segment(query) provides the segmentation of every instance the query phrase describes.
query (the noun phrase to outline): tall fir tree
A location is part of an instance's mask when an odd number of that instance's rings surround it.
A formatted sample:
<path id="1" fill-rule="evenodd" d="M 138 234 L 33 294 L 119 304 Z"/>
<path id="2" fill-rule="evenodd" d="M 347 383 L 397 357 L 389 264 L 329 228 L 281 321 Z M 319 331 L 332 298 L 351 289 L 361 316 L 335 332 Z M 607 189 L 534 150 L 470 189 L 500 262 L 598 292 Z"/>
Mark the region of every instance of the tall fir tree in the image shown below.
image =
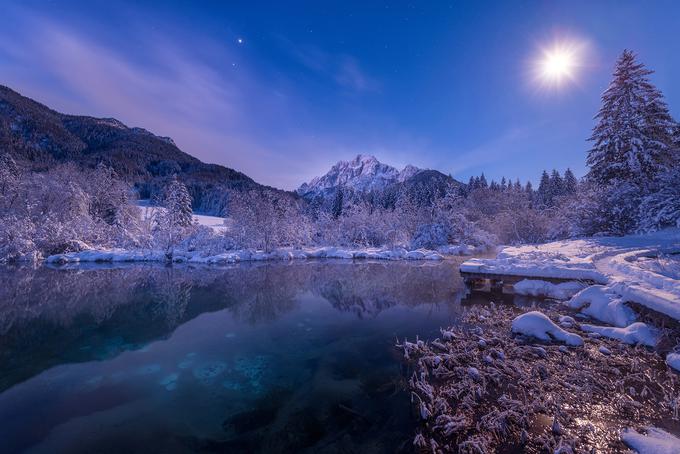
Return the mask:
<path id="1" fill-rule="evenodd" d="M 578 181 L 573 173 L 571 169 L 567 168 L 564 174 L 563 183 L 563 195 L 572 195 L 576 193 L 578 186 Z"/>
<path id="2" fill-rule="evenodd" d="M 552 203 L 550 191 L 551 191 L 551 184 L 550 177 L 547 171 L 545 169 L 542 173 L 541 177 L 537 191 L 538 195 L 538 201 L 539 205 L 550 206 Z"/>
<path id="3" fill-rule="evenodd" d="M 644 191 L 652 185 L 658 175 L 667 170 L 671 164 L 673 151 L 672 140 L 672 132 L 675 124 L 670 115 L 662 94 L 647 78 L 653 72 L 637 61 L 634 53 L 625 49 L 617 62 L 612 81 L 602 96 L 602 105 L 596 117 L 597 123 L 589 140 L 593 142 L 593 146 L 588 153 L 587 162 L 590 167 L 588 178 L 601 186 L 627 181 L 635 183 Z"/>
<path id="4" fill-rule="evenodd" d="M 518 193 L 522 191 L 522 186 L 518 177 L 515 182 L 513 187 L 514 191 L 518 192 Z"/>
<path id="5" fill-rule="evenodd" d="M 553 169 L 550 176 L 549 190 L 550 198 L 550 204 L 553 205 L 555 204 L 556 198 L 562 196 L 564 191 L 562 178 L 559 172 L 555 169 Z"/>
<path id="6" fill-rule="evenodd" d="M 479 183 L 479 187 L 482 188 L 487 188 L 488 186 L 487 180 L 483 172 L 480 177 Z"/>

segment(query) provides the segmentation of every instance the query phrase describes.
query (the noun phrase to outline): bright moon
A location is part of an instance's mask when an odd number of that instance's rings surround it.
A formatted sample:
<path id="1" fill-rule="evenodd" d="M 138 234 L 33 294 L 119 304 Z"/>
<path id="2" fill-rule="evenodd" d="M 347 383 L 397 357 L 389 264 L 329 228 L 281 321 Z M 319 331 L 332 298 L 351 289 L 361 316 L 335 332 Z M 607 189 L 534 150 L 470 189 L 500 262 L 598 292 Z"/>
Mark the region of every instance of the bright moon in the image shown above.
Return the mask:
<path id="1" fill-rule="evenodd" d="M 570 74 L 573 64 L 573 60 L 570 54 L 563 52 L 557 52 L 548 54 L 543 64 L 545 76 L 549 78 L 560 78 Z"/>
<path id="2" fill-rule="evenodd" d="M 536 77 L 544 84 L 554 86 L 558 86 L 567 80 L 574 80 L 576 75 L 576 71 L 581 64 L 581 46 L 577 44 L 563 43 L 556 43 L 551 48 L 543 49 L 541 57 L 536 63 Z"/>

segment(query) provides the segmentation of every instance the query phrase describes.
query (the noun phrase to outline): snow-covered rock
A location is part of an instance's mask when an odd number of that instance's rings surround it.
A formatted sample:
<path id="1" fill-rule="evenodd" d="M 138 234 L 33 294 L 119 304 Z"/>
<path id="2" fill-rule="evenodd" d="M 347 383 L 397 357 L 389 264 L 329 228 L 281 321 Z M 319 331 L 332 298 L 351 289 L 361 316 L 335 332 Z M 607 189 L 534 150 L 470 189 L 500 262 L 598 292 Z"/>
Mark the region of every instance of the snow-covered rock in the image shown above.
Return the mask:
<path id="1" fill-rule="evenodd" d="M 599 334 L 599 335 L 618 340 L 628 344 L 640 344 L 653 347 L 657 344 L 659 336 L 658 330 L 642 322 L 636 322 L 624 328 L 611 327 L 582 324 L 581 329 L 586 332 Z"/>
<path id="2" fill-rule="evenodd" d="M 666 357 L 666 362 L 668 366 L 674 369 L 679 372 L 680 372 L 680 353 L 669 353 Z"/>
<path id="3" fill-rule="evenodd" d="M 583 339 L 578 335 L 567 331 L 561 328 L 551 321 L 547 316 L 540 312 L 536 311 L 530 311 L 515 318 L 512 323 L 512 332 L 529 336 L 535 337 L 541 340 L 548 341 L 554 340 L 566 343 L 567 345 L 576 346 L 583 345 Z"/>
<path id="4" fill-rule="evenodd" d="M 514 290 L 516 294 L 552 298 L 562 300 L 568 299 L 578 292 L 584 289 L 585 284 L 576 281 L 572 281 L 555 284 L 541 280 L 530 280 L 526 279 L 519 282 L 514 285 Z"/>
<path id="5" fill-rule="evenodd" d="M 598 349 L 599 352 L 603 354 L 608 356 L 612 354 L 611 350 L 604 346 L 600 346 Z"/>
<path id="6" fill-rule="evenodd" d="M 419 250 L 414 250 L 416 251 L 411 251 L 406 254 L 405 258 L 409 260 L 420 260 L 424 258 L 425 257 L 425 253 L 424 252 Z"/>
<path id="7" fill-rule="evenodd" d="M 626 327 L 635 321 L 637 317 L 632 309 L 624 303 L 620 297 L 611 291 L 609 287 L 600 285 L 594 285 L 583 290 L 575 295 L 570 301 L 566 303 L 571 309 L 579 309 L 584 314 L 606 323 L 620 327 Z"/>
<path id="8" fill-rule="evenodd" d="M 354 253 L 351 251 L 346 250 L 338 248 L 330 248 L 326 253 L 326 258 L 350 259 L 354 259 Z"/>
<path id="9" fill-rule="evenodd" d="M 680 454 L 680 439 L 661 429 L 652 427 L 648 427 L 645 434 L 640 433 L 633 429 L 625 429 L 620 436 L 623 442 L 639 454 Z"/>

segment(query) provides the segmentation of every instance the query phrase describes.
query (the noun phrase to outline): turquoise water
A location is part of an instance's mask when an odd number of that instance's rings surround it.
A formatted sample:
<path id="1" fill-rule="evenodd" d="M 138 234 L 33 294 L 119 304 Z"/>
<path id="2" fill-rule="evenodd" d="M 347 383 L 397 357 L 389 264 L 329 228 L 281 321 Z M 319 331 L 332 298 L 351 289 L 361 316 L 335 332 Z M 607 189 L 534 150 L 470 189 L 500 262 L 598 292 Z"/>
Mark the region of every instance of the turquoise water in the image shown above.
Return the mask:
<path id="1" fill-rule="evenodd" d="M 455 323 L 464 289 L 454 260 L 439 263 L 313 261 L 305 262 L 240 265 L 225 268 L 176 266 L 148 266 L 0 269 L 0 438 L 3 452 L 411 452 L 414 422 L 402 381 L 409 376 L 393 346 L 396 337 L 437 336 L 439 327 Z"/>

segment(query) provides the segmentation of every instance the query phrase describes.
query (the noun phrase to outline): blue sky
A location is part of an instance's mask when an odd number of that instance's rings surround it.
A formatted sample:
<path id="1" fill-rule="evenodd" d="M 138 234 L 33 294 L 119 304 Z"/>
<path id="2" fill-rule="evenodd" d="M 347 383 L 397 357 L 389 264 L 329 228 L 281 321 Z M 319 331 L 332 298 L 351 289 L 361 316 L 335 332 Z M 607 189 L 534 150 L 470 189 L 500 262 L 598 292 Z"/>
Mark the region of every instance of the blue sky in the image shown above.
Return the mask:
<path id="1" fill-rule="evenodd" d="M 141 126 L 157 134 L 171 136 L 181 148 L 203 160 L 235 168 L 266 184 L 291 189 L 328 169 L 335 162 L 361 153 L 373 154 L 386 163 L 434 168 L 464 180 L 483 171 L 491 178 L 509 177 L 537 181 L 542 169 L 571 167 L 579 177 L 585 172 L 584 159 L 600 95 L 609 82 L 614 61 L 624 48 L 633 49 L 647 66 L 656 71 L 652 80 L 663 92 L 674 116 L 680 118 L 680 41 L 677 37 L 680 1 L 415 2 L 273 2 L 25 1 L 0 1 L 4 21 L 0 31 L 0 83 L 64 112 L 117 118 L 130 126 Z M 531 73 L 542 50 L 556 42 L 580 45 L 581 62 L 574 79 L 557 87 L 545 87 Z"/>

